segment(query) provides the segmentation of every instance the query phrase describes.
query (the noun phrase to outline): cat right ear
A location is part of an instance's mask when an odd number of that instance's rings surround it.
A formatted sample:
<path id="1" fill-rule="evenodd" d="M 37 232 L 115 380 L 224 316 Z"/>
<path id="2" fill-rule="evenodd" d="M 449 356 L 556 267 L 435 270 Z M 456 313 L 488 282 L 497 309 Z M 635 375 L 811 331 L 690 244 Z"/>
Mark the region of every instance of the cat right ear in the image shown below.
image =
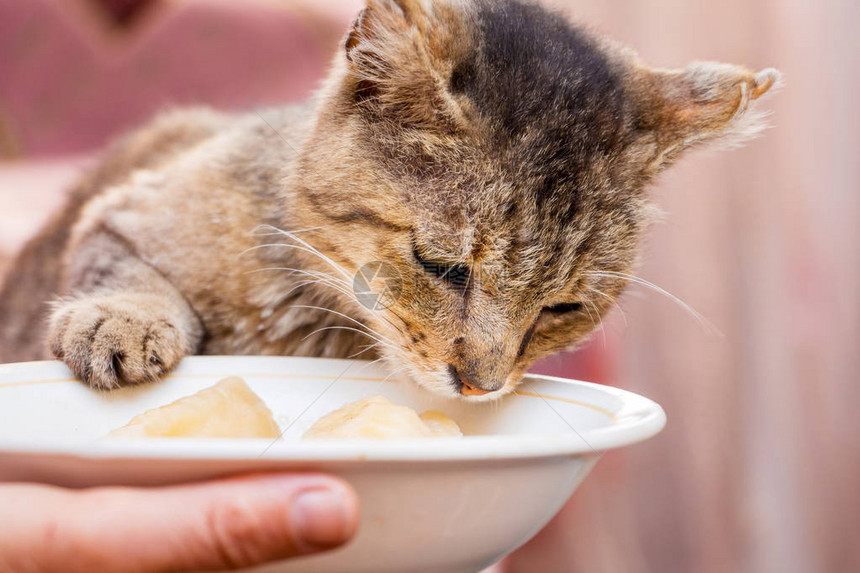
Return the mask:
<path id="1" fill-rule="evenodd" d="M 344 86 L 348 96 L 364 110 L 370 109 L 409 125 L 429 128 L 442 126 L 447 129 L 460 125 L 461 110 L 445 89 L 441 78 L 449 75 L 454 43 L 450 38 L 464 37 L 462 21 L 441 3 L 432 3 L 428 0 L 367 0 L 367 6 L 358 17 L 345 42 L 347 77 Z"/>
<path id="2" fill-rule="evenodd" d="M 359 14 L 346 40 L 345 47 L 347 59 L 352 63 L 362 64 L 367 62 L 368 57 L 378 61 L 384 59 L 384 54 L 392 48 L 391 43 L 397 44 L 408 37 L 410 30 L 413 26 L 422 31 L 426 30 L 426 18 L 420 0 L 367 0 L 366 6 Z"/>

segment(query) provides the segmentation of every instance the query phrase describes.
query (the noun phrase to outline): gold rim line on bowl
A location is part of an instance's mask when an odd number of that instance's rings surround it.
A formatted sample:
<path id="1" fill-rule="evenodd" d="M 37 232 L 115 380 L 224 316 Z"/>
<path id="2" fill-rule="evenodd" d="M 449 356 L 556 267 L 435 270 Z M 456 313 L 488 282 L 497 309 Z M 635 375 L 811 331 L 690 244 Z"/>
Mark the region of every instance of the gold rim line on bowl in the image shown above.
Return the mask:
<path id="1" fill-rule="evenodd" d="M 605 415 L 612 421 L 616 421 L 616 415 L 608 410 L 596 405 L 572 399 L 526 391 L 516 391 L 516 395 L 568 403 L 588 408 Z M 68 383 L 81 384 L 82 382 L 75 378 L 66 378 L 62 379 L 41 380 L 0 384 L 0 389 L 15 387 L 32 386 L 46 384 L 55 384 Z M 243 378 L 267 378 L 312 379 L 331 380 L 331 376 L 318 375 L 284 374 L 237 374 Z M 380 382 L 387 381 L 394 384 L 395 380 L 379 377 L 342 377 L 341 381 Z M 169 375 L 164 379 L 188 379 L 217 378 L 217 376 L 207 374 L 191 375 Z"/>

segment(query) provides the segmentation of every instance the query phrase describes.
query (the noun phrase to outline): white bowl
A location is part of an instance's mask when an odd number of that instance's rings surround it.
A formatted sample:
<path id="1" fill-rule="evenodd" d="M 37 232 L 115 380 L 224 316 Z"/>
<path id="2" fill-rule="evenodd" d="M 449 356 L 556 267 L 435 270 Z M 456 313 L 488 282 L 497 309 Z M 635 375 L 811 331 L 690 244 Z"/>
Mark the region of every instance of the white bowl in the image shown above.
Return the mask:
<path id="1" fill-rule="evenodd" d="M 357 539 L 334 553 L 258 568 L 265 572 L 365 573 L 475 573 L 522 545 L 555 515 L 597 461 L 601 452 L 647 439 L 660 431 L 666 422 L 663 410 L 651 400 L 615 388 L 542 376 L 527 376 L 518 393 L 491 404 L 471 404 L 434 397 L 408 383 L 389 379 L 381 367 L 358 361 L 297 358 L 223 357 L 194 357 L 185 359 L 175 373 L 157 384 L 109 393 L 94 392 L 75 380 L 68 369 L 55 361 L 0 366 L 0 481 L 36 481 L 68 486 L 173 484 L 237 473 L 273 470 L 320 470 L 339 475 L 355 486 L 362 503 L 362 522 Z M 285 431 L 283 440 L 121 440 L 101 438 L 136 415 L 209 386 L 227 375 L 241 375 L 270 408 Z M 379 393 L 418 410 L 439 409 L 459 422 L 467 438 L 389 441 L 299 441 L 299 437 L 316 419 L 346 403 Z"/>

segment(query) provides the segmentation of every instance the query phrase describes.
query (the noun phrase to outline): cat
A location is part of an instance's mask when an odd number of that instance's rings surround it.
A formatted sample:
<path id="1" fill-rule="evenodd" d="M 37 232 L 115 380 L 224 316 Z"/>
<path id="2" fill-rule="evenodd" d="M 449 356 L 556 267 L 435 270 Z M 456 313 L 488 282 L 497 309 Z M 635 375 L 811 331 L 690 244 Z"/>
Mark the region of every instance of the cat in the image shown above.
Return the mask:
<path id="1" fill-rule="evenodd" d="M 775 69 L 753 72 L 740 66 L 698 62 L 678 71 L 647 67 L 631 50 L 573 24 L 554 11 L 524 0 L 369 0 L 345 38 L 321 91 L 302 105 L 229 115 L 201 108 L 170 112 L 117 144 L 73 192 L 69 204 L 20 255 L 0 294 L 0 360 L 5 361 L 58 357 L 93 388 L 108 389 L 158 380 L 188 354 L 244 354 L 382 358 L 397 372 L 435 393 L 475 401 L 492 400 L 511 391 L 536 359 L 585 341 L 629 282 L 638 258 L 640 241 L 655 211 L 644 189 L 685 150 L 709 142 L 739 142 L 760 132 L 762 114 L 752 107 L 781 78 Z M 375 286 L 387 288 L 382 304 L 367 304 L 355 292 Z"/>

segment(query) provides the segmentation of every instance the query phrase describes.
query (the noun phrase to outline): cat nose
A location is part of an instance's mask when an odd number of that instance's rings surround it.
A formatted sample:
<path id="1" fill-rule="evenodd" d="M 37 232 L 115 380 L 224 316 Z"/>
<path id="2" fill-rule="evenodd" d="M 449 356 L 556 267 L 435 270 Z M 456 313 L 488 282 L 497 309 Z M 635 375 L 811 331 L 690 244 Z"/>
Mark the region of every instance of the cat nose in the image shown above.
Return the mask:
<path id="1" fill-rule="evenodd" d="M 449 364 L 448 367 L 449 373 L 453 383 L 463 396 L 484 396 L 498 389 L 485 389 L 481 387 L 468 378 L 461 375 L 455 366 Z"/>

